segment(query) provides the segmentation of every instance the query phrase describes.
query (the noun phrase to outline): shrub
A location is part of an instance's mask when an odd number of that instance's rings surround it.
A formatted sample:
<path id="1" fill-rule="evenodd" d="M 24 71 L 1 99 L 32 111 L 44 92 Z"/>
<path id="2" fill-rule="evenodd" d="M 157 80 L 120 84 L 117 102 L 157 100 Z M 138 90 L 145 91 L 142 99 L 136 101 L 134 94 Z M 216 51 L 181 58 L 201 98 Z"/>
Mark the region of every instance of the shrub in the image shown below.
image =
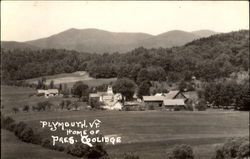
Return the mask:
<path id="1" fill-rule="evenodd" d="M 43 101 L 45 102 L 41 102 L 37 103 L 37 110 L 39 111 L 43 110 L 44 111 L 47 109 L 51 109 L 51 107 L 53 104 L 48 101 Z"/>
<path id="2" fill-rule="evenodd" d="M 155 109 L 154 105 L 149 105 L 148 108 L 148 110 L 155 110 Z"/>
<path id="3" fill-rule="evenodd" d="M 140 157 L 139 156 L 134 154 L 135 153 L 130 152 L 129 153 L 125 153 L 123 156 L 123 159 L 140 159 Z"/>
<path id="4" fill-rule="evenodd" d="M 178 145 L 173 148 L 168 154 L 167 152 L 167 159 L 194 159 L 193 151 L 190 145 L 182 144 L 183 145 Z"/>
<path id="5" fill-rule="evenodd" d="M 55 144 L 54 149 L 60 151 L 64 151 L 65 149 L 65 147 L 63 146 L 56 145 Z"/>
<path id="6" fill-rule="evenodd" d="M 86 145 L 81 143 L 75 143 L 77 144 L 68 146 L 68 153 L 74 156 L 81 157 L 86 156 L 86 155 L 89 150 L 89 146 Z"/>
<path id="7" fill-rule="evenodd" d="M 20 134 L 20 139 L 25 142 L 29 142 L 28 143 L 32 141 L 34 133 L 32 129 L 29 127 L 25 127 L 24 129 Z"/>
<path id="8" fill-rule="evenodd" d="M 205 111 L 207 107 L 206 102 L 204 99 L 201 99 L 195 107 L 198 111 Z"/>
<path id="9" fill-rule="evenodd" d="M 7 128 L 10 124 L 14 123 L 14 121 L 11 117 L 7 117 L 1 116 L 1 124 L 2 128 Z"/>
<path id="10" fill-rule="evenodd" d="M 99 158 L 103 156 L 107 156 L 107 153 L 105 149 L 104 151 L 104 147 L 100 144 L 98 144 L 90 148 L 89 149 L 89 150 L 86 155 L 86 157 L 88 157 L 90 159 L 94 159 Z"/>
<path id="11" fill-rule="evenodd" d="M 180 107 L 176 106 L 174 107 L 174 111 L 180 111 L 182 109 Z"/>
<path id="12" fill-rule="evenodd" d="M 186 109 L 190 111 L 193 111 L 193 104 L 192 106 L 193 101 L 189 100 L 186 102 Z"/>
<path id="13" fill-rule="evenodd" d="M 46 138 L 42 140 L 41 145 L 41 146 L 49 149 L 53 149 L 53 146 L 51 142 L 48 138 Z"/>
<path id="14" fill-rule="evenodd" d="M 28 105 L 26 105 L 23 107 L 23 111 L 24 111 L 28 112 L 30 108 Z"/>
<path id="15" fill-rule="evenodd" d="M 27 124 L 23 122 L 19 122 L 16 126 L 14 131 L 16 136 L 20 138 L 22 132 L 27 126 Z"/>
<path id="16" fill-rule="evenodd" d="M 19 111 L 19 109 L 15 107 L 13 107 L 12 110 L 15 114 Z"/>
<path id="17" fill-rule="evenodd" d="M 12 123 L 8 125 L 7 125 L 6 129 L 13 132 L 15 129 L 17 125 L 14 121 L 13 123 Z"/>
<path id="18" fill-rule="evenodd" d="M 245 158 L 250 157 L 250 148 L 249 141 L 244 141 L 246 142 L 243 142 L 240 146 L 238 150 L 238 155 L 237 153 L 238 158 Z"/>
<path id="19" fill-rule="evenodd" d="M 217 148 L 216 153 L 214 159 L 226 159 L 239 158 L 244 158 L 245 156 L 250 157 L 249 154 L 249 143 L 248 138 L 234 138 L 229 140 L 222 146 Z"/>
<path id="20" fill-rule="evenodd" d="M 32 137 L 31 143 L 34 144 L 40 145 L 42 142 L 42 138 L 40 134 L 38 133 L 34 133 Z"/>

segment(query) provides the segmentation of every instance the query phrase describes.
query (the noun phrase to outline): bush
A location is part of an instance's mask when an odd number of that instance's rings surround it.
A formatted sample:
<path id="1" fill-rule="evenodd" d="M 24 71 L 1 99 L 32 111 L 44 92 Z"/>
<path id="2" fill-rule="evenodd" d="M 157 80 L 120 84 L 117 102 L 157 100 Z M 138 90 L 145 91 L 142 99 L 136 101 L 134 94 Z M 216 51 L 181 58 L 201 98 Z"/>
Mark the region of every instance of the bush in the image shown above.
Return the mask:
<path id="1" fill-rule="evenodd" d="M 23 122 L 19 122 L 16 126 L 14 131 L 16 136 L 20 138 L 22 132 L 27 126 L 27 124 Z"/>
<path id="2" fill-rule="evenodd" d="M 148 108 L 148 110 L 155 110 L 155 109 L 154 105 L 149 105 Z"/>
<path id="3" fill-rule="evenodd" d="M 180 111 L 182 109 L 180 107 L 176 106 L 174 107 L 174 111 Z"/>
<path id="4" fill-rule="evenodd" d="M 15 129 L 17 125 L 14 121 L 13 123 L 12 123 L 8 125 L 7 125 L 6 129 L 13 132 Z"/>
<path id="5" fill-rule="evenodd" d="M 65 149 L 65 147 L 57 145 L 56 146 L 55 144 L 54 149 L 60 151 L 64 151 Z"/>
<path id="6" fill-rule="evenodd" d="M 238 155 L 237 153 L 238 158 L 245 158 L 250 157 L 250 148 L 249 141 L 244 141 L 246 142 L 243 142 L 240 146 L 238 150 Z"/>
<path id="7" fill-rule="evenodd" d="M 12 110 L 15 114 L 20 111 L 19 110 L 19 109 L 15 107 L 13 107 Z"/>
<path id="8" fill-rule="evenodd" d="M 51 141 L 47 138 L 46 138 L 42 140 L 41 145 L 43 147 L 50 149 L 54 149 L 52 144 Z"/>
<path id="9" fill-rule="evenodd" d="M 19 137 L 22 141 L 30 143 L 32 141 L 34 133 L 32 129 L 29 127 L 25 127 L 23 131 L 21 132 Z"/>
<path id="10" fill-rule="evenodd" d="M 38 133 L 34 133 L 32 137 L 31 143 L 34 144 L 40 145 L 42 142 L 42 138 L 40 134 Z"/>
<path id="11" fill-rule="evenodd" d="M 37 110 L 39 111 L 43 110 L 44 112 L 47 108 L 47 110 L 50 109 L 51 109 L 51 107 L 53 104 L 52 103 L 48 101 L 43 101 L 45 102 L 41 102 L 37 103 Z"/>
<path id="12" fill-rule="evenodd" d="M 100 144 L 98 144 L 90 148 L 86 155 L 86 157 L 88 157 L 90 159 L 95 159 L 105 156 L 107 156 L 107 153 L 105 149 L 104 151 L 104 147 Z"/>
<path id="13" fill-rule="evenodd" d="M 203 99 L 201 99 L 195 107 L 198 111 L 205 111 L 207 108 L 206 101 Z"/>
<path id="14" fill-rule="evenodd" d="M 186 102 L 186 109 L 190 111 L 193 111 L 193 104 L 192 106 L 193 101 L 189 100 Z"/>
<path id="15" fill-rule="evenodd" d="M 68 148 L 68 153 L 74 156 L 81 157 L 85 156 L 89 150 L 89 146 L 86 145 L 81 143 L 77 143 L 74 145 L 69 145 Z"/>
<path id="16" fill-rule="evenodd" d="M 140 159 L 140 157 L 139 156 L 134 154 L 135 153 L 130 152 L 129 153 L 125 153 L 123 156 L 123 159 Z"/>
<path id="17" fill-rule="evenodd" d="M 10 124 L 14 123 L 14 121 L 11 117 L 7 117 L 1 116 L 1 127 L 3 128 L 7 128 Z"/>
<path id="18" fill-rule="evenodd" d="M 96 159 L 107 156 L 107 152 L 106 152 L 101 144 L 94 145 L 93 147 L 88 147 L 90 146 L 81 143 L 77 143 L 73 145 L 69 145 L 67 148 L 67 153 L 68 153 L 74 156 L 81 157 L 85 157 L 91 159 Z"/>
<path id="19" fill-rule="evenodd" d="M 182 144 L 183 145 L 178 145 L 173 148 L 168 154 L 167 152 L 167 159 L 194 159 L 193 151 L 190 145 Z"/>
<path id="20" fill-rule="evenodd" d="M 28 105 L 26 105 L 23 107 L 23 111 L 24 111 L 28 112 L 30 108 Z"/>
<path id="21" fill-rule="evenodd" d="M 249 152 L 249 142 L 247 137 L 245 138 L 236 138 L 228 140 L 223 146 L 217 148 L 216 153 L 214 159 L 227 159 L 238 158 L 240 159 L 246 157 L 250 157 Z"/>

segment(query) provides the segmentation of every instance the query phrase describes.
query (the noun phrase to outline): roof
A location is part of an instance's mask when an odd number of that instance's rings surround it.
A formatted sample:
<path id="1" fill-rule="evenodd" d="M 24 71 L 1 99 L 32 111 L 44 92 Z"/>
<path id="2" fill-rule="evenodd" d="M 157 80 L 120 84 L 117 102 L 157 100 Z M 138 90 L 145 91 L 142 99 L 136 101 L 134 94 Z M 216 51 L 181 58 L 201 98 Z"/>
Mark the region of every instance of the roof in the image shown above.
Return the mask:
<path id="1" fill-rule="evenodd" d="M 182 99 L 165 99 L 163 102 L 164 105 L 185 105 L 184 100 Z"/>
<path id="2" fill-rule="evenodd" d="M 46 93 L 58 93 L 58 90 L 56 89 L 50 89 L 46 90 Z"/>
<path id="3" fill-rule="evenodd" d="M 180 92 L 178 91 L 169 91 L 169 92 L 164 94 L 166 99 L 172 99 Z"/>
<path id="4" fill-rule="evenodd" d="M 165 96 L 165 94 L 163 93 L 156 93 L 155 96 Z"/>
<path id="5" fill-rule="evenodd" d="M 100 95 L 96 93 L 90 93 L 89 96 L 91 98 L 100 97 Z"/>
<path id="6" fill-rule="evenodd" d="M 165 97 L 163 96 L 143 96 L 143 100 L 146 101 L 163 101 Z"/>
<path id="7" fill-rule="evenodd" d="M 195 91 L 190 91 L 182 93 L 189 99 L 198 99 L 199 97 L 198 98 L 198 93 Z"/>

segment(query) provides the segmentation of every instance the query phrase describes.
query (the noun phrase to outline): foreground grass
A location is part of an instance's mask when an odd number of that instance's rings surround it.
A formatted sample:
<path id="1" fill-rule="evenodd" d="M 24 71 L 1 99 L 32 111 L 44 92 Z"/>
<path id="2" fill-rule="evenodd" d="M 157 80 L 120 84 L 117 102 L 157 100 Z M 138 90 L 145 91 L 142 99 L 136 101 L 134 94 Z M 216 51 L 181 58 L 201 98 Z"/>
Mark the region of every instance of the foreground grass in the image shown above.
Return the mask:
<path id="1" fill-rule="evenodd" d="M 25 121 L 35 129 L 42 132 L 45 138 L 55 133 L 45 130 L 41 131 L 39 123 L 40 120 L 54 121 L 76 121 L 100 119 L 103 122 L 100 129 L 104 135 L 117 135 L 122 137 L 122 144 L 118 145 L 107 145 L 107 150 L 112 158 L 121 158 L 122 154 L 126 152 L 135 152 L 144 159 L 149 159 L 154 158 L 163 159 L 167 150 L 177 144 L 189 144 L 193 146 L 196 157 L 206 159 L 211 157 L 215 151 L 215 146 L 225 142 L 229 137 L 244 136 L 248 136 L 249 132 L 248 127 L 248 122 L 249 116 L 248 112 L 235 112 L 237 111 L 228 112 L 224 111 L 220 112 L 211 111 L 199 112 L 170 112 L 154 111 L 128 112 L 106 111 L 83 111 L 46 112 L 20 113 L 12 116 L 19 121 Z M 65 133 L 60 131 L 56 133 L 59 135 L 64 136 Z"/>
<path id="2" fill-rule="evenodd" d="M 19 140 L 13 133 L 6 130 L 1 129 L 1 158 L 4 159 L 53 159 L 51 158 L 58 159 L 77 159 L 77 157 L 74 157 L 63 152 L 54 151 L 52 150 L 46 149 L 38 145 L 36 145 L 25 143 Z"/>

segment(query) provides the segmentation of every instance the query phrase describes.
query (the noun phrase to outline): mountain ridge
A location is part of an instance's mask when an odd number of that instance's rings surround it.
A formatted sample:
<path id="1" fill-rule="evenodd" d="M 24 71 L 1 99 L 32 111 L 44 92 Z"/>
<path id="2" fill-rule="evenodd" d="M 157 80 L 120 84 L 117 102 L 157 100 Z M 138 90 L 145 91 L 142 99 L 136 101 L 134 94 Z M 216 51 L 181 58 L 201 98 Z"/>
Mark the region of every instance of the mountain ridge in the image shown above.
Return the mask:
<path id="1" fill-rule="evenodd" d="M 178 30 L 174 30 L 155 35 L 139 32 L 112 32 L 99 29 L 90 28 L 82 29 L 71 28 L 66 30 L 50 36 L 43 38 L 23 42 L 19 42 L 19 44 L 27 44 L 27 46 L 33 46 L 36 48 L 45 49 L 49 49 L 53 48 L 56 49 L 60 49 L 75 50 L 81 52 L 99 53 L 103 53 L 107 52 L 110 53 L 115 52 L 119 52 L 124 53 L 138 47 L 153 48 L 157 48 L 161 47 L 166 48 L 176 46 L 180 46 L 197 39 L 211 35 L 215 34 L 216 32 L 206 30 L 206 34 L 200 30 L 197 32 L 189 32 Z"/>

